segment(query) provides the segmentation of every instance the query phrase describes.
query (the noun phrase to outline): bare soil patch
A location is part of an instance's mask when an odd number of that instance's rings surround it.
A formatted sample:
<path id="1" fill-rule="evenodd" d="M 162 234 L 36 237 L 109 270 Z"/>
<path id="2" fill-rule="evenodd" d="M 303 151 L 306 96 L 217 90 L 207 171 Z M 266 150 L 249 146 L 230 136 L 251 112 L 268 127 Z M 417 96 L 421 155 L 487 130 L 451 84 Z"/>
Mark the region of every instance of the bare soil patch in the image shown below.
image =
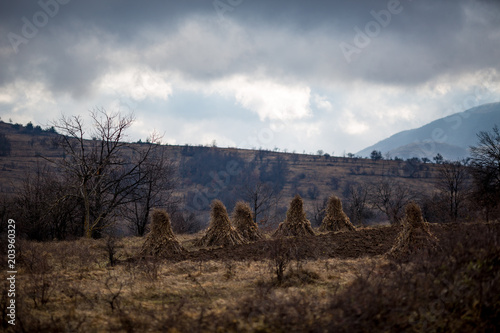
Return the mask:
<path id="1" fill-rule="evenodd" d="M 360 228 L 355 231 L 333 232 L 303 237 L 290 237 L 286 240 L 296 249 L 298 257 L 305 259 L 324 259 L 328 258 L 353 259 L 364 257 L 371 257 L 387 253 L 395 244 L 398 234 L 402 230 L 402 226 L 381 226 L 377 227 Z M 227 261 L 241 261 L 250 260 L 257 261 L 270 259 L 270 249 L 273 239 L 263 239 L 252 243 L 210 248 L 204 248 L 190 251 L 180 256 L 173 256 L 168 259 L 175 262 L 187 260 L 200 261 L 218 260 Z M 457 223 L 447 224 L 429 224 L 431 232 L 439 239 L 445 239 L 449 234 L 461 229 L 461 224 Z M 468 224 L 471 231 L 479 226 L 484 226 L 483 222 L 475 224 Z"/>

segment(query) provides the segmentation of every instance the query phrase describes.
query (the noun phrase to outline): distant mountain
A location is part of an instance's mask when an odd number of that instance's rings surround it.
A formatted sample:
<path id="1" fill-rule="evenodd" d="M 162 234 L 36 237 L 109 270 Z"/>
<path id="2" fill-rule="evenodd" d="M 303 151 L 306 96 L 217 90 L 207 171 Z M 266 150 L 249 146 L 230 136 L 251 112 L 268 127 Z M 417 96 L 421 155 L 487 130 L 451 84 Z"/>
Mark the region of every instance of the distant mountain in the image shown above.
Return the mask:
<path id="1" fill-rule="evenodd" d="M 405 159 L 413 157 L 426 157 L 431 159 L 439 153 L 447 160 L 458 160 L 470 156 L 469 151 L 469 147 L 477 144 L 477 133 L 480 131 L 490 131 L 495 124 L 500 125 L 500 103 L 489 103 L 469 109 L 463 112 L 454 114 L 434 121 L 419 128 L 400 132 L 392 136 L 358 152 L 357 155 L 365 157 L 369 157 L 373 150 L 381 151 L 383 155 L 388 153 L 392 157 L 399 157 Z"/>

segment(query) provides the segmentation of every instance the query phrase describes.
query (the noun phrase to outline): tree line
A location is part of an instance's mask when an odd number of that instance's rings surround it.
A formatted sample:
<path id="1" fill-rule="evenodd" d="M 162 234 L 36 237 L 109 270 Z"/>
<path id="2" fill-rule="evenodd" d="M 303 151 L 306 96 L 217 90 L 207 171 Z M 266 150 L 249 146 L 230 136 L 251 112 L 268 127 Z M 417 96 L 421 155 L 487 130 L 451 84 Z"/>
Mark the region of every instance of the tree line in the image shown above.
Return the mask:
<path id="1" fill-rule="evenodd" d="M 218 172 L 223 161 L 237 161 L 242 169 L 218 194 L 226 206 L 232 206 L 236 200 L 245 200 L 250 204 L 255 222 L 264 225 L 279 222 L 284 212 L 282 190 L 288 181 L 289 163 L 280 153 L 272 157 L 257 153 L 252 161 L 245 161 L 236 154 L 226 153 L 214 148 L 193 149 L 189 147 L 182 150 L 179 164 L 173 163 L 161 148 L 159 135 L 154 134 L 142 145 L 126 143 L 126 133 L 135 119 L 130 115 L 124 116 L 99 109 L 90 112 L 91 126 L 87 125 L 80 116 L 64 117 L 53 123 L 57 146 L 64 152 L 63 158 L 45 158 L 36 171 L 27 175 L 15 198 L 2 198 L 0 205 L 0 219 L 17 218 L 26 237 L 38 240 L 63 239 L 74 237 L 103 237 L 118 222 L 125 223 L 133 234 L 142 235 L 146 232 L 151 207 L 163 207 L 171 214 L 173 227 L 179 232 L 195 232 L 205 225 L 198 219 L 197 212 L 186 210 L 186 205 L 196 194 L 190 193 L 183 198 L 176 195 L 180 177 L 187 177 L 197 184 L 206 185 L 214 180 L 209 178 L 210 172 Z M 399 224 L 405 204 L 411 201 L 420 201 L 425 217 L 432 222 L 470 220 L 480 218 L 491 220 L 499 217 L 500 187 L 500 131 L 496 125 L 492 131 L 478 133 L 478 144 L 471 148 L 471 159 L 464 161 L 440 161 L 439 174 L 431 195 L 424 196 L 413 188 L 391 176 L 387 176 L 372 184 L 346 183 L 340 190 L 339 179 L 331 178 L 332 191 L 342 191 L 345 209 L 354 224 L 361 225 L 373 218 L 375 210 L 382 214 L 390 223 Z M 313 223 L 319 224 L 324 213 L 325 204 L 317 187 L 311 185 L 303 195 L 314 201 L 315 205 L 310 214 Z M 298 191 L 297 183 L 307 176 L 292 178 Z"/>

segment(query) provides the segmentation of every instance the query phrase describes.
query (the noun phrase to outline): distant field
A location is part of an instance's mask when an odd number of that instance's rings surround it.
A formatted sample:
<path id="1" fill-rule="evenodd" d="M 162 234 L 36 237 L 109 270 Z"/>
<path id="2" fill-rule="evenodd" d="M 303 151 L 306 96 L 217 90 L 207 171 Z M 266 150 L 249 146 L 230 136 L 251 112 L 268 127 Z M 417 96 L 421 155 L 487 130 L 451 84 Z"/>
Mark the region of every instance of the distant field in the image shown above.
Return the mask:
<path id="1" fill-rule="evenodd" d="M 303 198 L 306 211 L 311 214 L 317 206 L 332 194 L 344 198 L 345 192 L 350 185 L 365 185 L 378 184 L 385 178 L 409 186 L 416 192 L 428 195 L 434 192 L 439 175 L 439 166 L 431 163 L 413 163 L 405 161 L 387 160 L 376 160 L 313 155 L 229 148 L 186 146 L 162 146 L 168 157 L 177 166 L 179 181 L 175 194 L 187 206 L 195 206 L 193 197 L 214 185 L 208 174 L 222 172 L 227 168 L 225 162 L 217 162 L 235 159 L 243 169 L 236 177 L 231 177 L 219 192 L 218 198 L 222 200 L 230 210 L 234 204 L 241 196 L 240 189 L 243 185 L 244 178 L 253 173 L 261 174 L 263 166 L 269 169 L 276 165 L 278 160 L 285 164 L 286 172 L 279 173 L 280 185 L 281 207 L 286 210 L 289 200 L 299 192 Z M 10 156 L 0 158 L 0 193 L 11 195 L 20 188 L 28 175 L 33 175 L 37 168 L 47 162 L 44 158 L 55 159 L 64 157 L 61 151 L 54 143 L 55 133 L 27 133 L 13 127 L 13 125 L 0 122 L 0 133 L 4 133 L 12 143 L 12 151 Z M 210 198 L 208 198 L 199 213 L 202 220 L 207 220 Z M 213 162 L 207 165 L 207 156 L 212 158 Z M 269 179 L 274 182 L 277 177 L 270 174 Z"/>

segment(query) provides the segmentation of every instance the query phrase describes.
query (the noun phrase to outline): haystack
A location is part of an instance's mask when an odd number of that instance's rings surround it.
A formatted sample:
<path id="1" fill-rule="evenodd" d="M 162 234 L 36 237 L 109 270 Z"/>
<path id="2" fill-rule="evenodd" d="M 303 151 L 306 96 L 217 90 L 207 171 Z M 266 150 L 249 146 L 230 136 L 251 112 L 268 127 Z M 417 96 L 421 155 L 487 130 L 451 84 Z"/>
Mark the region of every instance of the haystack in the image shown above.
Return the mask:
<path id="1" fill-rule="evenodd" d="M 310 221 L 306 217 L 306 215 L 303 209 L 303 202 L 302 198 L 297 194 L 291 202 L 290 206 L 287 212 L 285 221 L 279 224 L 278 228 L 272 237 L 291 236 L 300 236 L 313 235 L 315 234 L 311 226 Z"/>
<path id="2" fill-rule="evenodd" d="M 226 208 L 220 200 L 214 200 L 212 203 L 210 223 L 205 235 L 194 244 L 197 246 L 223 246 L 240 244 L 245 243 L 245 241 L 238 231 L 231 225 Z"/>
<path id="3" fill-rule="evenodd" d="M 321 231 L 354 231 L 355 229 L 354 225 L 350 221 L 348 217 L 344 212 L 342 206 L 341 200 L 337 196 L 333 195 L 329 198 L 326 210 L 326 214 L 319 229 Z"/>
<path id="4" fill-rule="evenodd" d="M 247 202 L 241 201 L 237 202 L 232 215 L 233 219 L 233 224 L 242 237 L 248 241 L 255 241 L 263 238 L 263 235 L 259 232 L 257 224 L 254 221 L 252 217 L 252 212 L 250 207 Z"/>
<path id="5" fill-rule="evenodd" d="M 389 257 L 402 259 L 407 257 L 414 252 L 428 248 L 433 248 L 437 246 L 437 239 L 430 231 L 429 224 L 424 221 L 420 207 L 415 202 L 410 202 L 405 208 L 405 217 L 403 221 L 403 228 L 399 234 L 394 245 L 388 253 Z"/>
<path id="6" fill-rule="evenodd" d="M 152 213 L 151 218 L 151 230 L 146 239 L 142 247 L 141 254 L 147 256 L 152 256 L 168 258 L 173 255 L 184 253 L 185 249 L 180 244 L 176 238 L 172 230 L 170 218 L 167 212 L 156 208 Z"/>

